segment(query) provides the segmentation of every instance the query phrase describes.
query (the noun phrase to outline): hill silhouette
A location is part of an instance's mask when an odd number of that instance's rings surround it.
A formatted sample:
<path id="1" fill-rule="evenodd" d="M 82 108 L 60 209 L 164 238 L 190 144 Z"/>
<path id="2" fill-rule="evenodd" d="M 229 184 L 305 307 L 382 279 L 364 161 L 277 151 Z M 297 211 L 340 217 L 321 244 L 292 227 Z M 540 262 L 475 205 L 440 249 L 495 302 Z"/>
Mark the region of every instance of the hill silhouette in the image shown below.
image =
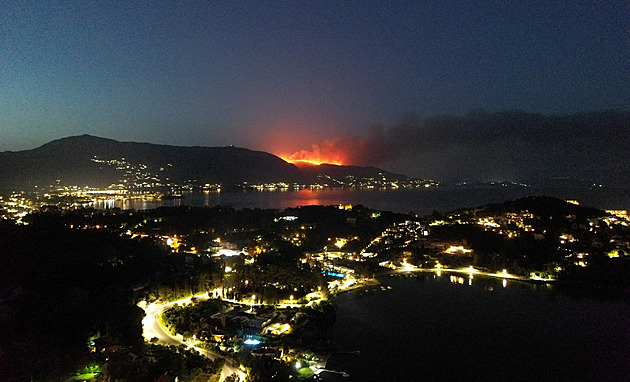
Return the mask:
<path id="1" fill-rule="evenodd" d="M 317 166 L 318 168 L 299 168 L 270 153 L 231 146 L 221 147 L 186 147 L 119 141 L 87 135 L 58 139 L 31 150 L 0 153 L 0 189 L 4 191 L 43 188 L 56 184 L 86 187 L 106 187 L 112 184 L 133 180 L 146 183 L 157 182 L 161 184 L 183 184 L 189 182 L 203 185 L 207 183 L 231 185 L 250 183 L 280 182 L 310 184 L 327 175 L 334 177 L 344 177 L 354 174 L 359 177 L 378 177 L 383 173 L 391 177 L 408 179 L 403 175 L 393 174 L 380 169 L 351 166 Z"/>

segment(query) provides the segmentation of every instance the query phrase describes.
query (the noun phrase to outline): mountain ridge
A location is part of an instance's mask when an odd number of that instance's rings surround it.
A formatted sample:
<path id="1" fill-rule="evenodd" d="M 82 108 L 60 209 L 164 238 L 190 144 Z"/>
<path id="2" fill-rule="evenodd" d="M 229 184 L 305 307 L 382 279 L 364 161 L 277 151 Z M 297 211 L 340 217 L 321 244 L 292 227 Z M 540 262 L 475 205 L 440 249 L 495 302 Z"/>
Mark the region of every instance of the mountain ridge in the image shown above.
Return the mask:
<path id="1" fill-rule="evenodd" d="M 374 178 L 386 176 L 392 179 L 410 179 L 404 175 L 396 174 L 373 167 L 322 165 L 307 169 L 296 166 L 271 153 L 232 146 L 215 147 L 199 146 L 179 146 L 137 142 L 122 142 L 112 139 L 85 134 L 57 139 L 30 150 L 0 152 L 0 169 L 1 189 L 9 190 L 40 188 L 56 184 L 60 185 L 101 188 L 120 183 L 149 184 L 229 184 L 280 182 L 306 184 L 313 184 L 319 180 L 351 177 Z M 321 170 L 325 170 L 331 174 L 324 174 Z"/>

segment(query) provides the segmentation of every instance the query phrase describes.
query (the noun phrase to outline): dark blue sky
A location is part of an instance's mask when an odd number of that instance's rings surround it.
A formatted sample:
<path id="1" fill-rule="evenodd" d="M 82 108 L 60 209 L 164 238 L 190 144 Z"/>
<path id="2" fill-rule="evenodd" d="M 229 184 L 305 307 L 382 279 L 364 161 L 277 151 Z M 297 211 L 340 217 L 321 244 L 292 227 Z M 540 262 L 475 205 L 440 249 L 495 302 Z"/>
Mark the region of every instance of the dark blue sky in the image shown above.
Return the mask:
<path id="1" fill-rule="evenodd" d="M 382 1 L 138 2 L 45 2 L 3 1 L 0 10 L 0 151 L 30 149 L 56 138 L 86 133 L 116 139 L 180 145 L 222 146 L 228 144 L 287 154 L 337 136 L 363 136 L 374 123 L 392 127 L 406 113 L 414 113 L 422 118 L 440 114 L 462 115 L 475 108 L 491 111 L 518 110 L 548 114 L 565 114 L 614 108 L 630 110 L 630 4 L 626 1 Z"/>

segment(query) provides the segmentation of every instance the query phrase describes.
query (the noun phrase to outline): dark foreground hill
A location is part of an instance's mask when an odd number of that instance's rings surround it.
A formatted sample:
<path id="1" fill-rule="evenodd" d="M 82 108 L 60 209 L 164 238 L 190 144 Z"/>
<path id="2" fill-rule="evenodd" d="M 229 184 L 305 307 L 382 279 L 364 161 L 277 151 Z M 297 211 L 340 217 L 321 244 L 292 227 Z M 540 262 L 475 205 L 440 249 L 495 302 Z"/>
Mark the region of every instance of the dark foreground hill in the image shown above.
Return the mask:
<path id="1" fill-rule="evenodd" d="M 138 185 L 161 184 L 182 184 L 190 182 L 202 185 L 207 183 L 231 185 L 249 183 L 280 182 L 311 184 L 324 177 L 345 177 L 353 174 L 362 178 L 378 177 L 386 174 L 406 180 L 406 176 L 392 174 L 380 169 L 349 166 L 324 166 L 317 169 L 301 169 L 269 153 L 230 146 L 224 147 L 185 147 L 119 141 L 86 135 L 55 140 L 35 149 L 16 152 L 0 152 L 0 190 L 5 191 L 46 187 L 56 184 L 75 186 L 106 187 L 112 184 Z M 328 169 L 330 174 L 321 172 Z"/>
<path id="2" fill-rule="evenodd" d="M 563 200 L 552 197 L 539 195 L 537 196 L 531 196 L 505 202 L 489 204 L 471 209 L 461 209 L 457 211 L 468 211 L 480 215 L 496 215 L 510 213 L 518 213 L 523 211 L 527 211 L 544 219 L 554 219 L 558 220 L 562 219 L 566 220 L 567 216 L 572 216 L 573 221 L 577 216 L 584 220 L 607 216 L 606 212 L 595 208 L 579 205 Z"/>

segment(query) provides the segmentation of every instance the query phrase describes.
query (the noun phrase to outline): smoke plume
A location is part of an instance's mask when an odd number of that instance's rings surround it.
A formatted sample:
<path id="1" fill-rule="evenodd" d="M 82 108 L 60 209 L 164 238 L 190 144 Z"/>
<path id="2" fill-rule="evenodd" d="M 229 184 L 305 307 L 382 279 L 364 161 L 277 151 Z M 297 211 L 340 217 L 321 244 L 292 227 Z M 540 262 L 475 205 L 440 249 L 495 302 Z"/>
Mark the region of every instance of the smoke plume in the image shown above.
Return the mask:
<path id="1" fill-rule="evenodd" d="M 628 145 L 630 134 L 630 112 L 611 111 L 560 116 L 515 112 L 488 113 L 477 110 L 460 117 L 450 116 L 431 117 L 423 120 L 413 115 L 404 116 L 395 125 L 386 128 L 380 125 L 372 126 L 364 136 L 338 136 L 313 145 L 311 150 L 303 150 L 293 154 L 292 159 L 306 159 L 321 158 L 328 162 L 366 166 L 372 165 L 418 177 L 441 179 L 458 179 L 530 181 L 555 177 L 584 178 L 613 182 L 630 182 L 630 166 Z"/>

